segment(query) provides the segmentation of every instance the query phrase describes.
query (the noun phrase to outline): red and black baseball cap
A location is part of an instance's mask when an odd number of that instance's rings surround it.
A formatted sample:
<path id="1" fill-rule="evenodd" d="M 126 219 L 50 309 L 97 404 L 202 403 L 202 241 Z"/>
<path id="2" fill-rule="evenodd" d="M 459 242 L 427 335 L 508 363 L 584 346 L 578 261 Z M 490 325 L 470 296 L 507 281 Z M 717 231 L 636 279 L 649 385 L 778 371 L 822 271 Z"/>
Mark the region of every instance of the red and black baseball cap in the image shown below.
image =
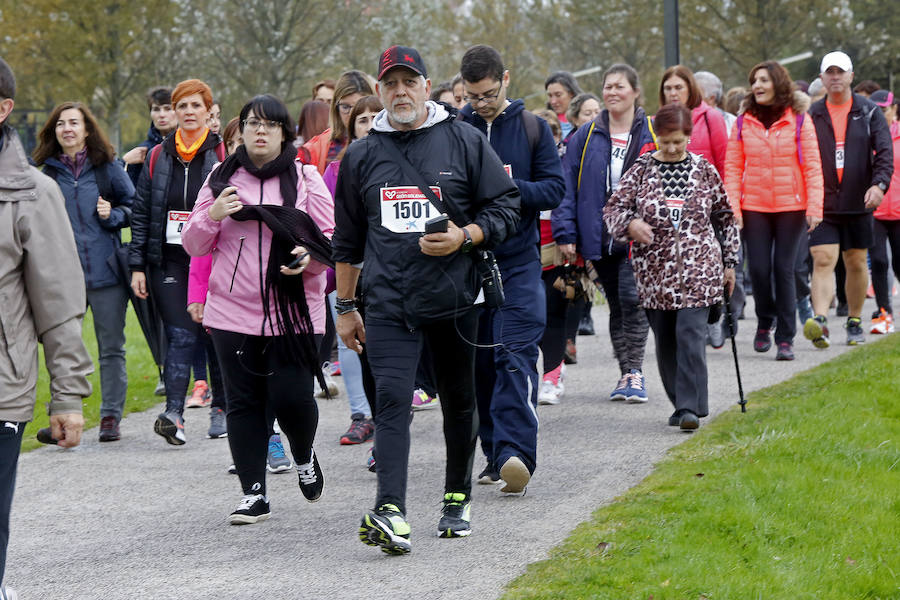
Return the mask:
<path id="1" fill-rule="evenodd" d="M 409 47 L 394 45 L 385 50 L 381 56 L 379 62 L 377 79 L 380 81 L 384 76 L 387 71 L 396 66 L 403 66 L 408 68 L 427 78 L 427 72 L 423 60 L 416 49 Z"/>

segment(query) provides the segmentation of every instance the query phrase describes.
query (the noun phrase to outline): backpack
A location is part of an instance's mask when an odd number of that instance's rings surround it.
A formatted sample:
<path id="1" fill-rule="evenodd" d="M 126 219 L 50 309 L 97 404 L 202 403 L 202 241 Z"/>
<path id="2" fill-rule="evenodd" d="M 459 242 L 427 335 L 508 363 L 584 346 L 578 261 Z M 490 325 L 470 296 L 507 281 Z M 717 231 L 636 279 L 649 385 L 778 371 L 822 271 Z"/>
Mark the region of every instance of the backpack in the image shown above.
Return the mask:
<path id="1" fill-rule="evenodd" d="M 152 181 L 155 165 L 162 150 L 162 142 L 153 147 L 150 153 L 148 168 L 148 175 Z M 215 146 L 214 150 L 220 162 L 225 159 L 225 147 L 224 142 L 220 142 Z"/>
<path id="2" fill-rule="evenodd" d="M 529 111 L 522 109 L 520 116 L 532 156 L 533 156 L 538 144 L 540 140 L 540 131 L 538 117 Z M 455 118 L 460 121 L 464 121 L 462 111 L 458 111 Z"/>
<path id="3" fill-rule="evenodd" d="M 805 113 L 799 113 L 795 119 L 796 125 L 795 142 L 797 149 L 799 165 L 803 165 L 801 134 L 801 129 L 804 121 Z M 737 141 L 742 141 L 742 129 L 744 118 L 744 112 L 737 117 L 736 125 L 737 127 Z"/>
<path id="4" fill-rule="evenodd" d="M 104 199 L 114 204 L 113 200 L 114 194 L 108 171 L 107 171 L 109 164 L 93 167 L 95 179 L 99 194 Z M 58 183 L 58 179 L 59 173 L 57 168 L 50 165 L 45 164 L 42 172 Z"/>

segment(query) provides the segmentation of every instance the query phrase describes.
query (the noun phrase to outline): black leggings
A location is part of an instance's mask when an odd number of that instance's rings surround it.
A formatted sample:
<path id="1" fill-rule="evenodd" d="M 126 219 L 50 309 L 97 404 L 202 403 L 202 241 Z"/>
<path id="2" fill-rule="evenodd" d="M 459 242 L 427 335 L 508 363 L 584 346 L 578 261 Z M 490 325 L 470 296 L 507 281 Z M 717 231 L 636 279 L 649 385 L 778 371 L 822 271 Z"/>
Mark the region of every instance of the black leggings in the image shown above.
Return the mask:
<path id="1" fill-rule="evenodd" d="M 879 308 L 884 308 L 886 312 L 892 314 L 891 292 L 892 286 L 892 280 L 889 267 L 892 266 L 894 275 L 900 280 L 900 220 L 882 220 L 875 218 L 874 223 L 874 243 L 869 252 L 872 272 L 872 281 L 877 303 Z M 891 258 L 889 260 L 887 248 L 889 242 Z"/>
<path id="2" fill-rule="evenodd" d="M 798 247 L 806 226 L 805 211 L 795 211 L 772 213 L 744 211 L 744 236 L 753 287 L 754 302 L 759 329 L 770 330 L 775 327 L 775 343 L 792 343 L 796 332 L 796 293 L 795 266 Z"/>
<path id="3" fill-rule="evenodd" d="M 564 272 L 561 267 L 543 271 L 542 278 L 546 295 L 546 325 L 540 345 L 543 356 L 543 373 L 548 373 L 558 367 L 563 360 L 565 351 L 567 337 L 566 333 L 567 313 L 570 303 L 563 293 L 553 287 L 553 282 Z"/>
<path id="4" fill-rule="evenodd" d="M 279 350 L 280 345 L 276 337 L 254 336 L 211 328 L 211 334 L 222 369 L 227 397 L 227 424 L 229 445 L 244 494 L 266 494 L 265 478 L 269 427 L 266 416 L 266 405 L 271 406 L 283 432 L 288 438 L 295 463 L 302 464 L 310 462 L 318 421 L 318 408 L 313 393 L 313 373 L 311 367 L 298 364 Z"/>

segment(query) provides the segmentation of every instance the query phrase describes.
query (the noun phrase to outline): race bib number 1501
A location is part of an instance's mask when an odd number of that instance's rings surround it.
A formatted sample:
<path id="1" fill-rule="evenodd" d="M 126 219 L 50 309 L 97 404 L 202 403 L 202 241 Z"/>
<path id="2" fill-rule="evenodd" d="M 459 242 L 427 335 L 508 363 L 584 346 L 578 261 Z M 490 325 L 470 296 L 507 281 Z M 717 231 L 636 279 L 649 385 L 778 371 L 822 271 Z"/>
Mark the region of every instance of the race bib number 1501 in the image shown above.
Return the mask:
<path id="1" fill-rule="evenodd" d="M 439 214 L 438 210 L 416 186 L 381 187 L 381 225 L 393 233 L 424 233 L 426 221 Z M 441 200 L 441 189 L 436 186 L 430 186 L 437 199 Z"/>

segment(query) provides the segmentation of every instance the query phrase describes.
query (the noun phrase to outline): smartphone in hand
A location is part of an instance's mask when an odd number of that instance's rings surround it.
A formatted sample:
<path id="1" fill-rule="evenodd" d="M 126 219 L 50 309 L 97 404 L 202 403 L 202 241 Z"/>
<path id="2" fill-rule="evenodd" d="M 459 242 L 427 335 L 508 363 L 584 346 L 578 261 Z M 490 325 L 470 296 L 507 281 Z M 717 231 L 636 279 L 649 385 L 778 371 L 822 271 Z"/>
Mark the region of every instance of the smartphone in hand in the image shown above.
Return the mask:
<path id="1" fill-rule="evenodd" d="M 448 232 L 449 217 L 445 214 L 443 214 L 426 221 L 425 228 L 425 234 L 444 232 Z"/>

